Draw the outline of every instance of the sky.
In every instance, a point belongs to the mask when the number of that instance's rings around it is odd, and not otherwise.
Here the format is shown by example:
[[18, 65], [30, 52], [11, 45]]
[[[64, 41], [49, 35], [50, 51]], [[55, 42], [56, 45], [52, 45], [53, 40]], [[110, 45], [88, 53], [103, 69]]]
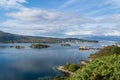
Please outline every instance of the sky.
[[15, 34], [26, 35], [33, 36], [37, 36], [56, 37], [71, 37], [90, 36], [120, 36], [120, 0], [0, 0], [0, 30], [3, 31]]

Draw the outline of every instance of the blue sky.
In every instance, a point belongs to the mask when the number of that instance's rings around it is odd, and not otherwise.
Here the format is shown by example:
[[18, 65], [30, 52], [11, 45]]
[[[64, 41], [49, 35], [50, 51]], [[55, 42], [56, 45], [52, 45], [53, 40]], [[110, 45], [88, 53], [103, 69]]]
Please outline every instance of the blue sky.
[[71, 37], [90, 36], [120, 36], [120, 0], [0, 0], [0, 30], [11, 33], [24, 35], [39, 36], [66, 37]]

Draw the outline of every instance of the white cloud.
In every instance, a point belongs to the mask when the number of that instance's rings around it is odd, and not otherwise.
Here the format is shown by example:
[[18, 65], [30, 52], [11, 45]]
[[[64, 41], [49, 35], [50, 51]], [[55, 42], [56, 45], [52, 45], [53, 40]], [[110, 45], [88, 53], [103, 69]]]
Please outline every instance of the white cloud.
[[62, 5], [58, 8], [61, 9], [62, 9], [67, 7], [78, 2], [80, 0], [67, 0], [67, 2], [66, 2]]
[[85, 30], [81, 31], [77, 30], [79, 31], [75, 31], [67, 32], [64, 34], [68, 36], [81, 35], [92, 35], [92, 31], [83, 31]]
[[[0, 0], [0, 5], [5, 8], [16, 8], [15, 6], [19, 7], [16, 9], [18, 9], [17, 11], [13, 11], [5, 14], [6, 18], [7, 17], [9, 18], [5, 21], [0, 23], [2, 24], [1, 25], [0, 30], [1, 30], [17, 34], [27, 35], [38, 36], [58, 36], [56, 37], [67, 36], [84, 35], [104, 35], [111, 36], [109, 35], [116, 36], [120, 36], [120, 27], [119, 29], [120, 23], [119, 24], [120, 18], [120, 14], [118, 14], [103, 16], [90, 18], [79, 14], [77, 13], [69, 13], [59, 12], [55, 10], [51, 10], [38, 8], [27, 8], [21, 4], [26, 2], [26, 0]], [[76, 1], [80, 1], [78, 0], [68, 0], [67, 2], [63, 4], [60, 8], [62, 9], [74, 4], [78, 2]], [[105, 9], [106, 11], [106, 8], [103, 8], [103, 10]], [[99, 12], [98, 10], [97, 13]], [[111, 1], [113, 0], [109, 0]]]
[[91, 17], [96, 17], [108, 15], [115, 14], [120, 12], [120, 0], [88, 0], [90, 1], [86, 0], [83, 0], [83, 3], [82, 0], [80, 0], [81, 2], [82, 3], [78, 2], [81, 4], [76, 3], [74, 7], [71, 9], [75, 12], [76, 11], [80, 14]]
[[120, 19], [120, 14], [114, 14], [112, 15], [101, 17], [102, 18], [98, 21], [105, 23], [119, 23]]
[[120, 36], [120, 31], [114, 30], [105, 34], [107, 36]]
[[55, 11], [47, 10], [37, 9], [23, 8], [23, 9], [17, 12], [7, 13], [6, 12], [6, 16], [19, 20], [28, 21], [34, 21], [47, 20], [53, 20], [59, 17], [59, 13]]
[[[33, 9], [28, 9], [27, 11], [26, 9], [24, 13], [24, 10], [22, 11], [17, 12], [13, 13], [7, 13], [6, 15], [10, 17], [12, 17], [12, 19], [9, 19], [1, 24], [3, 26], [1, 30], [7, 31], [8, 32], [21, 34], [28, 35], [28, 34], [31, 35], [36, 36], [34, 35], [40, 36], [38, 35], [51, 36], [57, 35], [55, 36], [61, 36], [66, 35], [66, 32], [70, 33], [68, 32], [72, 30], [76, 30], [81, 27], [79, 26], [84, 23], [88, 23], [95, 22], [90, 19], [82, 17], [75, 15], [76, 16], [72, 15], [65, 14], [63, 13], [59, 14], [59, 12], [54, 12], [49, 10]], [[48, 15], [50, 12], [50, 16]], [[52, 18], [51, 16], [52, 14]], [[79, 34], [78, 32], [77, 34]], [[86, 34], [85, 32], [84, 34]], [[31, 14], [28, 14], [29, 13]]]
[[118, 8], [120, 8], [120, 0], [107, 0], [106, 3], [106, 4], [110, 4], [117, 7]]
[[[1, 24], [3, 26], [1, 30], [2, 30], [13, 33], [21, 34], [25, 35], [40, 36], [54, 36], [58, 37], [65, 36], [63, 37], [68, 36], [85, 35], [93, 35], [97, 36], [100, 35], [111, 36], [109, 35], [116, 36], [120, 36], [119, 33], [120, 30], [119, 25], [120, 25], [119, 20], [119, 14], [115, 15], [108, 16], [102, 17], [98, 19], [94, 18], [91, 19], [91, 18], [80, 17], [79, 15], [73, 15], [75, 14], [68, 15], [63, 13], [59, 14], [60, 16], [61, 17], [57, 17], [50, 19], [52, 18], [47, 19], [43, 17], [46, 15], [44, 12], [45, 15], [37, 14], [37, 11], [39, 12], [39, 10], [38, 10], [34, 12], [34, 10], [32, 13], [31, 9], [30, 9], [31, 15], [26, 15], [26, 13], [21, 13], [20, 18], [17, 14], [17, 18], [13, 16], [9, 15], [14, 19], [10, 19], [6, 21]], [[49, 10], [45, 10], [46, 12], [50, 12]], [[39, 16], [41, 17], [36, 17]], [[9, 14], [11, 14], [10, 12]], [[22, 16], [22, 20], [21, 18]], [[53, 13], [54, 15], [54, 12]], [[117, 17], [114, 17], [115, 16]], [[26, 18], [28, 19], [25, 19]]]
[[15, 8], [13, 9], [17, 8], [21, 8], [24, 7], [24, 6], [20, 4], [28, 2], [25, 0], [0, 0], [0, 7], [5, 8]]

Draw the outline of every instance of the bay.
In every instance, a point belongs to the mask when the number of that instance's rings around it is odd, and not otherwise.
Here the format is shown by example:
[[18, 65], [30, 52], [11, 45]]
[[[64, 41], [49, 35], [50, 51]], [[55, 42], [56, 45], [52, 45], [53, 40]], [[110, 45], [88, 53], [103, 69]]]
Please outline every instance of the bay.
[[[64, 47], [59, 44], [47, 44], [51, 46], [52, 47], [41, 49], [33, 49], [29, 47], [32, 44], [30, 43], [24, 43], [6, 44], [0, 44], [0, 80], [37, 80], [45, 78], [51, 78], [56, 76], [57, 75], [64, 75], [56, 70], [56, 66], [58, 66], [66, 64], [67, 62], [71, 63], [75, 63], [79, 64], [81, 60], [86, 60], [91, 53], [95, 53], [97, 50], [93, 51], [95, 50], [81, 51], [79, 50], [79, 46], [99, 47], [101, 47], [101, 45], [111, 45], [114, 43], [112, 42], [101, 42], [99, 43], [81, 43], [71, 44], [71, 46], [69, 47]], [[17, 46], [15, 45], [25, 46], [25, 48], [23, 49], [10, 48], [10, 46]]]

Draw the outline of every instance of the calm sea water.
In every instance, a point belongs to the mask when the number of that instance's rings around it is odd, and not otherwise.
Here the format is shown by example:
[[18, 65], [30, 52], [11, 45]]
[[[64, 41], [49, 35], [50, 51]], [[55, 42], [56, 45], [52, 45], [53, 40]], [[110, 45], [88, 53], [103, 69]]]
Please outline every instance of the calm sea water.
[[[107, 43], [101, 42], [103, 43], [84, 43], [72, 44], [72, 46], [70, 47], [63, 47], [59, 45], [61, 44], [48, 44], [52, 47], [44, 49], [32, 49], [29, 47], [31, 44], [24, 43], [8, 44], [0, 44], [0, 80], [39, 80], [40, 78], [53, 77], [57, 75], [62, 75], [62, 73], [58, 72], [55, 68], [56, 66], [63, 65], [68, 62], [71, 63], [80, 63], [80, 60], [86, 60], [90, 53], [94, 53], [97, 51], [91, 51], [93, 50], [87, 51], [79, 51], [79, 46], [86, 45], [84, 46], [99, 47], [103, 44], [109, 45], [111, 44]], [[8, 47], [12, 45], [21, 45], [25, 46], [25, 49], [20, 49], [10, 48]]]

